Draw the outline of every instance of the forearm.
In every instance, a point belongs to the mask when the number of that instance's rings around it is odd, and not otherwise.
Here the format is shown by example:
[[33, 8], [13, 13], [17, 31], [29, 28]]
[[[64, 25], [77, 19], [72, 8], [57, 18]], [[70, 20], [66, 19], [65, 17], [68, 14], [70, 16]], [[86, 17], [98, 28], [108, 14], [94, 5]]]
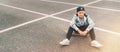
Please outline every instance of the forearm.
[[80, 35], [82, 31], [79, 29], [77, 31]]

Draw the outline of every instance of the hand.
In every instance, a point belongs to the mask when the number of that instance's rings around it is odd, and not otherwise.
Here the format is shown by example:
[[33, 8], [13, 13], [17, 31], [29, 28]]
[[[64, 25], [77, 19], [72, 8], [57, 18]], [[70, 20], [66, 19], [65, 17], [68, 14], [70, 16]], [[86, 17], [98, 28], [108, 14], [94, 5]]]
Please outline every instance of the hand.
[[89, 32], [86, 30], [84, 31], [78, 30], [78, 33], [83, 36], [87, 36], [85, 35]]
[[83, 35], [86, 36], [88, 32], [88, 30], [84, 30], [86, 31], [83, 31]]

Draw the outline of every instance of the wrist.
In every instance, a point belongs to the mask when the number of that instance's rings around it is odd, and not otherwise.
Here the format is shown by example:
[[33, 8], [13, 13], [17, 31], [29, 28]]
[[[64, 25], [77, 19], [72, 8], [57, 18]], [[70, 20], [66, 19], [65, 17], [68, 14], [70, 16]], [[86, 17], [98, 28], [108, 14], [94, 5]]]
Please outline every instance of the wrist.
[[77, 32], [81, 33], [81, 32], [78, 28]]

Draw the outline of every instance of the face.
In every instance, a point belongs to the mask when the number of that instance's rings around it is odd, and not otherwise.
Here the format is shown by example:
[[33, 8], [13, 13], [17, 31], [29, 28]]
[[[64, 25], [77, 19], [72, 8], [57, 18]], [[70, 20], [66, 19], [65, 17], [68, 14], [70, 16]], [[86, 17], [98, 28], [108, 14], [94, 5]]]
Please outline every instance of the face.
[[85, 11], [81, 11], [77, 12], [79, 18], [83, 18], [84, 16]]

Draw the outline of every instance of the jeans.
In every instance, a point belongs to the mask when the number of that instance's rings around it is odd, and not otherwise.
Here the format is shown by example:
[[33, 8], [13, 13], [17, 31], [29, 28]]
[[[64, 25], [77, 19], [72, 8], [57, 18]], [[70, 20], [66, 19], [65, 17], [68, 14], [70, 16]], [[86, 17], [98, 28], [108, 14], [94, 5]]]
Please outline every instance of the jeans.
[[[72, 35], [73, 31], [77, 31], [70, 26], [68, 30], [66, 38], [67, 38], [69, 41]], [[95, 40], [95, 37], [94, 28], [93, 28], [88, 32], [90, 35], [91, 40]], [[89, 26], [87, 25], [83, 25], [85, 26], [77, 27], [82, 31], [87, 30], [85, 29]]]

